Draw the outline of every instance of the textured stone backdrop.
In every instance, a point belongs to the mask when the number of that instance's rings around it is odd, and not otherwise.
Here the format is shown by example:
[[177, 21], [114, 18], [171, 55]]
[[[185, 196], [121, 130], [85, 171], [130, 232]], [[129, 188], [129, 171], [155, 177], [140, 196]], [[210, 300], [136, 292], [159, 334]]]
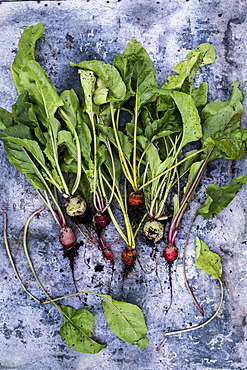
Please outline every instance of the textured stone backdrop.
[[[107, 342], [108, 346], [97, 355], [81, 354], [66, 346], [59, 336], [60, 314], [53, 305], [40, 306], [24, 293], [13, 273], [4, 248], [2, 214], [7, 212], [9, 240], [19, 271], [28, 288], [35, 295], [43, 297], [32, 277], [23, 256], [22, 241], [23, 226], [27, 217], [42, 204], [27, 180], [10, 165], [1, 143], [0, 210], [0, 228], [1, 232], [0, 255], [0, 369], [31, 370], [142, 369], [169, 370], [188, 369], [195, 370], [221, 369], [234, 370], [247, 369], [246, 325], [247, 305], [246, 199], [247, 191], [246, 185], [225, 211], [210, 220], [198, 218], [193, 228], [189, 246], [187, 264], [189, 280], [208, 317], [213, 313], [218, 303], [220, 292], [217, 282], [202, 272], [198, 271], [194, 265], [194, 236], [198, 235], [222, 258], [226, 291], [223, 307], [218, 317], [203, 329], [186, 334], [170, 337], [162, 351], [156, 352], [155, 348], [163, 338], [164, 331], [189, 327], [202, 321], [186, 290], [182, 275], [182, 262], [181, 257], [176, 262], [172, 276], [173, 286], [173, 305], [169, 313], [165, 313], [170, 298], [167, 265], [159, 258], [162, 247], [158, 250], [158, 269], [164, 290], [162, 294], [155, 273], [145, 274], [154, 268], [153, 262], [145, 255], [147, 248], [141, 239], [137, 247], [144, 272], [139, 264], [122, 285], [121, 243], [113, 247], [117, 261], [111, 292], [114, 298], [135, 303], [143, 309], [148, 327], [149, 349], [141, 349], [121, 341], [109, 331], [103, 317], [99, 299], [86, 296], [65, 300], [64, 303], [78, 308], [82, 305], [93, 305], [92, 312], [98, 319], [95, 325], [95, 337], [103, 343]], [[211, 42], [217, 51], [217, 62], [201, 70], [200, 79], [209, 82], [210, 99], [227, 99], [229, 95], [229, 86], [236, 79], [240, 80], [242, 89], [247, 91], [247, 18], [247, 4], [245, 0], [134, 0], [14, 1], [0, 1], [0, 106], [10, 110], [16, 98], [16, 92], [11, 78], [10, 67], [16, 51], [19, 38], [24, 28], [42, 21], [45, 28], [44, 35], [38, 44], [37, 59], [48, 73], [51, 80], [59, 92], [72, 88], [80, 90], [77, 71], [69, 66], [69, 61], [77, 62], [87, 59], [97, 59], [110, 62], [117, 53], [122, 52], [130, 38], [136, 38], [148, 51], [157, 69], [158, 80], [162, 83], [172, 66], [185, 57], [187, 52], [203, 42]], [[28, 241], [33, 261], [43, 283], [51, 295], [57, 296], [75, 291], [68, 263], [64, 260], [57, 236], [58, 230], [48, 210], [44, 212], [31, 223]], [[100, 253], [88, 244], [80, 249], [75, 272], [79, 289], [108, 293], [111, 276], [111, 267], [103, 259]], [[187, 229], [193, 213], [204, 198], [203, 190], [211, 182], [221, 185], [228, 184], [234, 176], [247, 174], [246, 156], [242, 161], [227, 163], [222, 161], [211, 166], [204, 178], [202, 184], [191, 205], [191, 210], [184, 219], [178, 245], [181, 256]], [[110, 242], [117, 235], [110, 226], [107, 231], [107, 237]]]

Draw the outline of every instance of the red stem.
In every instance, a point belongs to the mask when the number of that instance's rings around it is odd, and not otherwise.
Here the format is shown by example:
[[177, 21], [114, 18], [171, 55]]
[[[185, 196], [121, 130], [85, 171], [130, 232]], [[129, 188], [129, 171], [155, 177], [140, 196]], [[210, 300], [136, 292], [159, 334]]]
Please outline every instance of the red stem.
[[209, 159], [215, 147], [215, 144], [208, 153], [196, 176], [195, 179], [190, 187], [183, 197], [178, 211], [173, 217], [168, 235], [168, 245], [170, 246], [174, 246], [174, 242], [178, 231], [178, 227], [181, 221], [183, 215], [191, 198], [193, 195], [200, 181]]

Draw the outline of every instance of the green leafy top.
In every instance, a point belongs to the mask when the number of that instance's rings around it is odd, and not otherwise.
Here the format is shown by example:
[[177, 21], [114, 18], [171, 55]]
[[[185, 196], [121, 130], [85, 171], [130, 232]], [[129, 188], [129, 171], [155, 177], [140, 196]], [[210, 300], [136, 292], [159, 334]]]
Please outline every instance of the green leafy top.
[[36, 26], [26, 27], [23, 32], [20, 38], [18, 46], [18, 50], [15, 57], [14, 61], [11, 67], [12, 74], [15, 85], [19, 94], [23, 93], [23, 87], [20, 83], [20, 73], [25, 65], [30, 61], [34, 60], [34, 56], [36, 41], [42, 36], [43, 32], [43, 27], [42, 23], [38, 23]]
[[195, 49], [188, 53], [186, 57], [187, 60], [179, 62], [176, 66], [173, 67], [173, 71], [177, 73], [177, 75], [168, 75], [167, 81], [163, 84], [162, 88], [176, 90], [180, 90], [189, 94], [192, 94], [194, 89], [194, 79], [199, 67], [202, 66], [213, 63], [216, 57], [215, 51], [212, 45], [208, 43], [201, 44]]
[[213, 184], [208, 186], [206, 190], [207, 198], [205, 202], [202, 205], [197, 212], [198, 215], [201, 215], [208, 219], [212, 217], [214, 213], [219, 213], [224, 210], [227, 205], [231, 202], [242, 187], [244, 183], [247, 183], [247, 175], [243, 175], [239, 177], [234, 179], [233, 179], [229, 185], [221, 187]]
[[[94, 61], [83, 61], [79, 63], [70, 63], [71, 66], [76, 66], [83, 70], [90, 71], [93, 77], [93, 73], [97, 77], [94, 84], [92, 93], [97, 96], [94, 96], [96, 104], [100, 105], [110, 101], [118, 101], [124, 99], [126, 92], [126, 88], [124, 83], [118, 71], [114, 66], [104, 62], [100, 61], [92, 60]], [[84, 91], [85, 95], [89, 92], [88, 91]], [[99, 94], [101, 94], [101, 99], [99, 98]]]
[[215, 277], [216, 279], [221, 280], [222, 274], [222, 265], [220, 257], [217, 254], [210, 251], [206, 243], [205, 243], [198, 237], [196, 237], [196, 266], [204, 271], [209, 274]]

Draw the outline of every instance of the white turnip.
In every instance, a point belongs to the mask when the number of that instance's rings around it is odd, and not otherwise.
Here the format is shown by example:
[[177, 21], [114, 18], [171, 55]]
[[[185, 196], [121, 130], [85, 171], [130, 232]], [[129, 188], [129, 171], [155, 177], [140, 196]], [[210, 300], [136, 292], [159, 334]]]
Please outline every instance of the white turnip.
[[144, 229], [143, 229], [145, 236], [147, 239], [152, 241], [155, 243], [156, 243], [162, 239], [164, 234], [164, 227], [162, 223], [158, 221], [152, 220], [151, 221], [147, 221], [144, 226]]
[[69, 198], [68, 199], [65, 204], [66, 213], [70, 216], [72, 217], [76, 216], [80, 216], [84, 214], [87, 208], [87, 204], [85, 200], [81, 196], [77, 195]]

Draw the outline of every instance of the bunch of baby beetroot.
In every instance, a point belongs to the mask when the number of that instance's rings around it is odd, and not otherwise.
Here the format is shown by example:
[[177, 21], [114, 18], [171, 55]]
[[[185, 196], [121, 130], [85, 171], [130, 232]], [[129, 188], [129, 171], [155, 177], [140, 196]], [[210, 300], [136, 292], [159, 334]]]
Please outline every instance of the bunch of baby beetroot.
[[[174, 74], [169, 74], [163, 85], [159, 87], [154, 66], [149, 56], [140, 43], [132, 39], [122, 54], [117, 55], [111, 64], [95, 60], [71, 63], [71, 67], [77, 68], [81, 85], [81, 96], [77, 96], [74, 90], [68, 90], [59, 95], [51, 84], [46, 73], [34, 58], [36, 42], [42, 35], [44, 26], [40, 23], [33, 27], [27, 27], [23, 32], [12, 68], [12, 73], [18, 96], [11, 113], [0, 108], [1, 136], [10, 162], [29, 179], [60, 227], [60, 241], [67, 256], [72, 262], [78, 247], [74, 232], [65, 219], [69, 216], [86, 240], [103, 252], [105, 258], [114, 264], [114, 257], [109, 244], [105, 242], [104, 229], [112, 221], [119, 235], [116, 241], [123, 240], [127, 245], [121, 253], [126, 272], [131, 271], [137, 258], [136, 243], [139, 233], [143, 231], [148, 244], [154, 246], [162, 240], [167, 244], [162, 255], [171, 264], [179, 255], [175, 241], [183, 216], [209, 162], [219, 158], [233, 160], [241, 159], [246, 152], [247, 129], [240, 129], [240, 119], [243, 112], [243, 95], [237, 81], [232, 84], [230, 98], [226, 101], [216, 100], [208, 104], [208, 85], [204, 81], [195, 89], [194, 82], [198, 69], [215, 61], [215, 51], [210, 43], [201, 44], [173, 68]], [[229, 197], [224, 199], [215, 212], [224, 208], [232, 199], [246, 179], [242, 177], [233, 182], [234, 190]], [[208, 203], [198, 212], [208, 218], [208, 213], [204, 210]], [[211, 205], [220, 200], [211, 197]]]
[[[34, 57], [36, 41], [42, 36], [43, 28], [41, 23], [33, 27], [26, 27], [19, 42], [19, 48], [12, 66], [12, 74], [19, 96], [10, 113], [1, 109], [2, 131], [1, 135], [10, 162], [28, 177], [61, 228], [60, 240], [66, 252], [73, 247], [76, 238], [71, 228], [67, 224], [62, 210], [64, 206], [67, 214], [78, 223], [84, 224], [83, 232], [88, 241], [102, 250], [106, 259], [113, 261], [114, 257], [109, 247], [105, 244], [103, 230], [112, 220], [121, 238], [127, 243], [121, 258], [127, 266], [132, 266], [136, 259], [135, 240], [144, 220], [149, 216], [143, 228], [147, 241], [155, 244], [163, 238], [167, 243], [163, 256], [166, 260], [172, 262], [177, 258], [178, 251], [174, 241], [184, 213], [208, 163], [216, 158], [239, 159], [246, 153], [246, 129], [239, 129], [243, 96], [238, 82], [233, 83], [230, 100], [224, 102], [217, 100], [207, 104], [208, 83], [204, 82], [195, 90], [194, 79], [199, 67], [215, 62], [215, 51], [209, 43], [202, 44], [188, 54], [185, 61], [178, 63], [173, 69], [176, 74], [169, 75], [163, 85], [159, 88], [155, 75], [155, 69], [149, 56], [139, 42], [131, 39], [123, 54], [117, 55], [111, 64], [96, 60], [70, 64], [79, 71], [82, 96], [78, 98], [74, 90], [65, 91], [59, 96], [44, 71]], [[121, 210], [125, 225], [125, 232], [121, 229], [112, 211], [114, 202], [118, 204], [117, 208]], [[169, 235], [164, 235], [164, 222], [170, 221]], [[63, 205], [58, 193], [66, 200]]]

